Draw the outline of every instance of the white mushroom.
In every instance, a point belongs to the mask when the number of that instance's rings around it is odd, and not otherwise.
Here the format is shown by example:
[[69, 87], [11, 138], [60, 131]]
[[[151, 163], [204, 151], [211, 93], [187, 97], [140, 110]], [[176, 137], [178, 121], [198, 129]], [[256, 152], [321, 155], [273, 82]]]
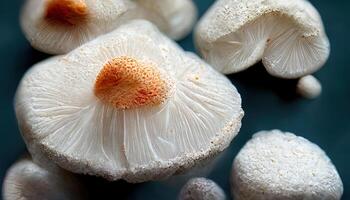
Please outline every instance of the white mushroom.
[[3, 185], [3, 196], [4, 200], [19, 200], [17, 199], [26, 200], [73, 200], [84, 199], [85, 195], [82, 191], [81, 185], [72, 175], [67, 172], [60, 169], [54, 169], [48, 170], [34, 163], [28, 155], [26, 155], [14, 164], [8, 171], [4, 180]]
[[136, 1], [130, 0], [101, 0], [97, 1], [93, 0], [26, 0], [21, 15], [21, 25], [26, 37], [34, 48], [47, 53], [54, 54], [64, 54], [89, 41], [102, 34], [108, 33], [131, 19], [142, 18], [146, 18], [157, 24], [163, 31], [177, 39], [183, 37], [188, 34], [196, 18], [196, 9], [192, 1], [188, 0], [167, 1], [159, 0], [140, 0]]
[[213, 181], [209, 179], [203, 178], [193, 178], [188, 181], [182, 188], [178, 199], [181, 200], [225, 200], [226, 198], [224, 191]]
[[330, 48], [329, 41], [325, 33], [321, 18], [315, 8], [307, 0], [218, 0], [210, 9], [200, 21], [195, 33], [196, 39], [196, 45], [206, 60], [222, 73], [235, 73], [246, 69], [261, 60], [269, 73], [275, 76], [283, 78], [298, 78], [314, 72], [324, 65], [329, 56]]
[[322, 87], [320, 82], [313, 76], [311, 75], [310, 75], [300, 78], [297, 84], [297, 92], [302, 96], [306, 98], [312, 99], [316, 98], [320, 95], [322, 91]]
[[110, 180], [124, 179], [130, 182], [139, 182], [154, 179], [165, 178], [175, 173], [181, 172], [223, 151], [240, 129], [242, 113], [240, 96], [228, 79], [214, 70], [200, 59], [189, 56], [175, 43], [163, 35], [151, 24], [145, 21], [133, 21], [108, 34], [101, 36], [64, 56], [50, 59], [34, 66], [23, 78], [17, 91], [15, 103], [18, 121], [22, 133], [29, 143], [34, 143], [59, 165], [74, 172], [102, 176]]
[[148, 11], [146, 18], [150, 20], [158, 26], [160, 30], [167, 34], [170, 38], [178, 40], [183, 38], [190, 33], [194, 24], [197, 19], [197, 9], [194, 3], [190, 0], [137, 0], [138, 3]]
[[341, 180], [335, 167], [322, 149], [316, 145], [305, 139], [297, 136], [291, 133], [284, 133], [278, 130], [264, 131], [255, 134], [251, 140], [243, 147], [235, 159], [233, 164], [232, 179], [232, 190], [234, 198], [238, 200], [242, 199], [247, 200], [266, 200], [274, 199], [293, 200], [297, 199], [318, 200], [322, 199], [333, 200], [337, 200], [341, 198], [343, 191], [343, 185]]

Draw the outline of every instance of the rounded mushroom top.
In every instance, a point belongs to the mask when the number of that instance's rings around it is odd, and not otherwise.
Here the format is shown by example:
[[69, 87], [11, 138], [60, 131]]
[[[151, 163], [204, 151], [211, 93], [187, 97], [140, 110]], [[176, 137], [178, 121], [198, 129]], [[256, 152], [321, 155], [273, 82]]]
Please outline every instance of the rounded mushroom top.
[[64, 56], [52, 58], [36, 65], [26, 73], [18, 88], [15, 103], [17, 116], [21, 131], [29, 143], [34, 143], [46, 152], [59, 165], [74, 172], [85, 173], [102, 176], [111, 180], [125, 179], [131, 182], [137, 182], [165, 177], [188, 168], [199, 162], [225, 149], [239, 130], [243, 114], [240, 96], [228, 79], [217, 72], [197, 57], [189, 56], [178, 46], [159, 32], [153, 25], [145, 21], [134, 21], [108, 34], [101, 36]]
[[332, 199], [336, 200], [341, 198], [343, 191], [343, 187], [342, 182], [335, 167], [322, 149], [318, 145], [314, 144], [302, 137], [299, 137], [291, 133], [284, 133], [278, 130], [264, 131], [254, 134], [253, 138], [243, 147], [235, 159], [233, 165], [232, 173], [233, 193], [236, 199], [250, 199], [254, 200], [275, 199]]
[[[142, 0], [135, 1], [129, 0], [105, 0], [101, 1], [87, 0], [27, 0], [23, 8], [21, 15], [21, 26], [27, 38], [33, 47], [44, 52], [52, 54], [64, 54], [95, 38], [100, 35], [112, 31], [120, 25], [132, 19], [145, 18], [154, 22], [163, 31], [176, 39], [180, 39], [189, 33], [193, 25], [196, 18], [196, 9], [192, 1], [186, 0], [168, 1], [165, 3], [161, 0], [146, 1]], [[183, 12], [182, 8], [186, 8], [188, 12]]]
[[224, 73], [233, 73], [241, 71], [249, 67], [262, 59], [266, 68], [272, 75], [284, 78], [297, 78], [312, 73], [321, 67], [327, 59], [330, 51], [328, 38], [325, 33], [322, 21], [320, 16], [316, 9], [306, 0], [297, 0], [293, 1], [283, 0], [219, 0], [213, 5], [200, 21], [196, 29], [196, 44], [202, 54], [215, 68]]
[[162, 31], [167, 34], [171, 38], [176, 40], [181, 39], [187, 35], [191, 30], [197, 19], [197, 9], [194, 3], [190, 0], [137, 0], [138, 4], [148, 11], [146, 18], [155, 23], [160, 29]]
[[213, 181], [209, 179], [203, 178], [192, 178], [184, 185], [180, 192], [179, 198], [177, 199], [182, 200], [225, 200], [226, 196], [224, 192], [220, 186], [219, 186]]
[[321, 95], [322, 91], [322, 86], [318, 79], [311, 75], [310, 75], [300, 78], [297, 84], [296, 89], [297, 93], [306, 98], [312, 99], [316, 98]]
[[73, 177], [70, 176], [70, 174], [62, 170], [53, 171], [49, 171], [37, 165], [32, 161], [28, 155], [26, 155], [10, 167], [7, 173], [3, 183], [3, 196], [4, 200], [12, 200], [16, 199], [27, 200], [32, 200], [36, 199], [45, 200], [60, 200], [64, 199], [69, 200], [73, 200], [84, 199], [84, 195], [82, 191], [80, 183]]

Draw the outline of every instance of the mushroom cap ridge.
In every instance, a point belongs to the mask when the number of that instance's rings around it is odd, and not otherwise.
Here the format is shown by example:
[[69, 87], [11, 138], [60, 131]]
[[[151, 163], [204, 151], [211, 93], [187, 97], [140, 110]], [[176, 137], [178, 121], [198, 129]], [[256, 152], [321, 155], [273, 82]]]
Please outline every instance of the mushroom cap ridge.
[[[330, 49], [330, 44], [325, 32], [321, 18], [318, 12], [308, 1], [304, 0], [289, 1], [287, 0], [256, 0], [252, 1], [244, 0], [218, 0], [201, 19], [196, 28], [195, 33], [196, 46], [200, 51], [203, 57], [209, 61], [215, 68], [224, 73], [235, 73], [246, 69], [262, 59], [267, 71], [272, 75], [283, 78], [298, 78], [314, 72], [321, 68], [329, 57]], [[248, 37], [239, 44], [237, 43], [231, 45], [242, 45], [240, 54], [248, 54], [241, 58], [237, 58], [223, 62], [218, 58], [220, 65], [210, 59], [210, 55], [218, 51], [219, 47], [218, 43], [226, 43], [229, 45], [228, 37], [238, 37], [238, 41], [244, 37]], [[287, 56], [280, 58], [279, 52], [287, 49], [289, 51], [300, 51], [300, 54], [309, 53], [309, 55], [299, 55], [301, 58], [289, 64], [297, 66], [283, 66]], [[289, 32], [284, 33], [283, 37], [279, 38], [277, 29], [285, 26]], [[257, 33], [251, 33], [251, 30], [243, 31], [248, 27], [252, 27], [254, 23], [257, 24]], [[302, 67], [297, 65], [303, 62], [307, 63]], [[265, 23], [272, 26], [264, 29]], [[227, 56], [238, 56], [227, 53]], [[211, 50], [216, 46], [218, 46], [216, 50]], [[221, 51], [230, 51], [228, 48]], [[289, 43], [283, 40], [289, 39]], [[300, 47], [301, 43], [305, 47]], [[244, 49], [248, 45], [249, 49]], [[309, 56], [309, 59], [301, 57], [305, 57]], [[243, 62], [239, 64], [234, 64], [238, 62]], [[261, 19], [266, 18], [265, 22]], [[255, 39], [256, 44], [252, 43]], [[244, 59], [241, 61], [236, 61], [240, 59]], [[293, 59], [291, 55], [289, 59]]]
[[[62, 167], [74, 172], [102, 176], [110, 180], [125, 179], [130, 182], [139, 182], [154, 179], [161, 179], [186, 170], [202, 160], [209, 159], [227, 147], [240, 128], [243, 115], [240, 96], [227, 78], [221, 75], [198, 58], [189, 57], [174, 43], [161, 34], [154, 26], [147, 22], [141, 20], [124, 25], [112, 33], [104, 35], [64, 56], [55, 58], [38, 64], [29, 70], [21, 82], [16, 95], [16, 112], [22, 134], [31, 142], [35, 143], [55, 162]], [[172, 92], [166, 103], [159, 106], [137, 110], [121, 110], [116, 112], [111, 107], [103, 105], [96, 99], [92, 90], [95, 77], [106, 61], [126, 53], [141, 60], [149, 59], [157, 62], [158, 69], [169, 74], [176, 83]], [[149, 123], [158, 124], [160, 131], [166, 125], [177, 130], [176, 124], [193, 129], [197, 138], [183, 138], [191, 132], [164, 132], [152, 143], [156, 146], [141, 145], [140, 141], [133, 139], [136, 135], [143, 138], [148, 135], [141, 130], [137, 131], [132, 129], [132, 124], [126, 123], [124, 129], [130, 130], [126, 135], [121, 132], [94, 130], [99, 127], [103, 128], [98, 123], [90, 129], [84, 121], [98, 122], [106, 113], [117, 118], [124, 115], [128, 119], [139, 119], [138, 123], [142, 125], [145, 116]], [[67, 125], [67, 121], [61, 121], [61, 117], [67, 115], [72, 117], [68, 126], [78, 123], [84, 123], [77, 126], [85, 129], [72, 135], [69, 131], [62, 132], [62, 123]], [[182, 120], [177, 117], [179, 110], [186, 109], [187, 113], [183, 111]], [[203, 127], [196, 125], [199, 119], [204, 121]], [[197, 110], [199, 118], [195, 116], [191, 109]], [[107, 140], [101, 140], [100, 133], [106, 136]], [[170, 121], [166, 123], [156, 123], [163, 121], [169, 117]], [[173, 111], [172, 115], [165, 115], [169, 109]], [[125, 139], [115, 140], [109, 138], [120, 137]], [[57, 105], [67, 110], [57, 110]], [[100, 148], [89, 148], [89, 144], [95, 146]], [[185, 96], [190, 91], [191, 99]], [[192, 108], [185, 106], [191, 102]], [[187, 117], [195, 117], [187, 122]], [[51, 134], [55, 130], [61, 134]], [[59, 120], [54, 124], [50, 124], [54, 120]], [[152, 131], [148, 134], [159, 134]], [[186, 102], [178, 102], [181, 98]], [[187, 124], [195, 123], [192, 127]], [[57, 92], [59, 96], [53, 98]], [[139, 48], [138, 45], [146, 45]], [[211, 124], [206, 120], [212, 120]], [[87, 136], [88, 144], [85, 144]], [[104, 120], [100, 122], [110, 122]], [[188, 90], [187, 87], [194, 89]], [[84, 116], [92, 118], [79, 117]], [[75, 149], [84, 148], [84, 150]]]

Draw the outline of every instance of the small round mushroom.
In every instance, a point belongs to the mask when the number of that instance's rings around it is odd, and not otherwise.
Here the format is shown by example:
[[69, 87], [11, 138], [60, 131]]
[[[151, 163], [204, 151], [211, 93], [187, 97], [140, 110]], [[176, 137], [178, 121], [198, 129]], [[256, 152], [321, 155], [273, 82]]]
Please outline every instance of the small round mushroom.
[[226, 198], [225, 194], [221, 187], [219, 186], [213, 181], [209, 179], [203, 178], [193, 178], [188, 181], [182, 188], [178, 199], [181, 200], [225, 200]]
[[200, 21], [195, 33], [196, 45], [203, 56], [214, 67], [221, 72], [226, 74], [239, 72], [246, 69], [261, 60], [267, 70], [271, 75], [283, 78], [298, 78], [313, 73], [323, 66], [328, 58], [330, 51], [330, 44], [325, 32], [321, 18], [316, 9], [306, 0], [218, 0], [203, 17]]
[[11, 167], [7, 172], [6, 176], [3, 183], [3, 196], [4, 200], [19, 200], [17, 199], [26, 200], [73, 200], [84, 199], [85, 196], [82, 191], [81, 184], [69, 173], [60, 169], [54, 169], [48, 170], [34, 163], [28, 155], [26, 155], [20, 159], [14, 164]]
[[26, 0], [21, 15], [21, 25], [26, 37], [34, 48], [47, 53], [54, 54], [64, 54], [97, 37], [98, 36], [109, 32], [121, 25], [132, 19], [145, 18], [152, 21], [159, 26], [160, 29], [176, 39], [182, 38], [190, 32], [196, 18], [196, 8], [191, 0], [178, 0], [174, 1], [154, 0], [112, 0], [105, 1], [85, 0]]
[[214, 155], [224, 150], [239, 131], [243, 114], [240, 95], [230, 81], [197, 57], [189, 56], [175, 43], [160, 33], [155, 26], [146, 21], [141, 20], [131, 22], [108, 34], [99, 37], [64, 56], [51, 58], [32, 67], [26, 74], [19, 85], [15, 100], [16, 113], [21, 131], [28, 143], [32, 143], [60, 166], [74, 172], [102, 176], [110, 180], [124, 179], [130, 182], [139, 182], [156, 179], [162, 179], [184, 171], [202, 162], [212, 159]]
[[300, 199], [317, 200], [321, 199], [334, 200], [339, 200], [343, 192], [343, 185], [339, 175], [335, 167], [322, 149], [304, 138], [287, 132], [285, 133], [278, 130], [264, 131], [255, 134], [251, 140], [243, 147], [235, 159], [233, 164], [232, 175], [232, 190], [234, 198], [238, 200], [242, 199], [259, 200], [278, 199], [291, 200]]
[[320, 82], [313, 76], [311, 75], [310, 75], [300, 78], [297, 84], [297, 92], [302, 96], [306, 98], [311, 99], [317, 98], [321, 94], [322, 90], [322, 87]]

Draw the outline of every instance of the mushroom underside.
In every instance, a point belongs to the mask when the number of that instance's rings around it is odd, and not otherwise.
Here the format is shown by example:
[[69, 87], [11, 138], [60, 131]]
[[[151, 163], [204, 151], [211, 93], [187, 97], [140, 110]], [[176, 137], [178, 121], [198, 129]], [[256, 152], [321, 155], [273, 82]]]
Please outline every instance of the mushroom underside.
[[296, 78], [313, 72], [320, 68], [328, 58], [329, 52], [329, 43], [323, 32], [319, 32], [317, 35], [305, 36], [294, 20], [292, 18], [282, 14], [274, 13], [265, 14], [253, 20], [236, 31], [221, 37], [213, 43], [211, 47], [204, 55], [209, 62], [220, 71], [224, 73], [235, 73], [246, 69], [261, 60], [269, 73], [275, 76], [285, 78]]
[[[213, 156], [225, 149], [239, 130], [243, 114], [240, 95], [230, 81], [198, 58], [185, 53], [173, 42], [161, 34], [153, 25], [145, 21], [134, 21], [129, 24], [124, 25], [114, 31], [86, 44], [66, 55], [35, 65], [23, 78], [16, 94], [16, 113], [22, 132], [43, 150], [54, 161], [62, 167], [74, 172], [102, 176], [110, 180], [125, 179], [131, 182], [137, 182], [166, 177], [195, 165], [199, 161]], [[124, 94], [131, 95], [135, 101], [127, 102]], [[121, 94], [113, 91], [126, 89]]]

